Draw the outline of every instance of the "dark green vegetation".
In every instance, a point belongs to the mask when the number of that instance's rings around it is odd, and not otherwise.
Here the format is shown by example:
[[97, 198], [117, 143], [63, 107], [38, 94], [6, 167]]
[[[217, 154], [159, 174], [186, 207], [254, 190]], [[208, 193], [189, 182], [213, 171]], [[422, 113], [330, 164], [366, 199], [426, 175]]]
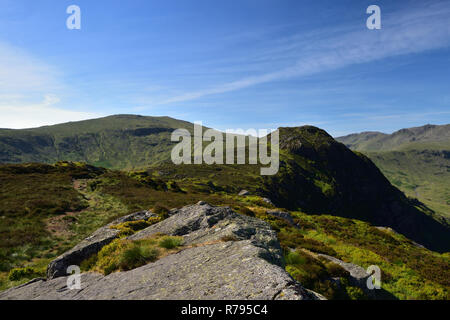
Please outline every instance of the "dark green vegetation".
[[92, 178], [104, 172], [103, 170], [92, 166], [63, 163], [59, 163], [54, 166], [40, 164], [18, 165], [0, 165], [0, 267], [0, 271], [8, 271], [16, 262], [33, 259], [36, 255], [49, 258], [56, 249], [55, 244], [48, 236], [47, 226], [48, 218], [64, 215], [67, 223], [76, 218], [66, 213], [83, 210], [89, 203], [72, 187], [72, 179], [81, 178]]
[[434, 211], [435, 218], [440, 220], [445, 219], [448, 223], [450, 216], [450, 125], [437, 126], [433, 125], [425, 125], [427, 126], [399, 130], [390, 135], [381, 133], [368, 133], [354, 134], [336, 139], [345, 144], [350, 148], [364, 153], [377, 165], [390, 182], [404, 192], [407, 196], [418, 199]]
[[[324, 131], [310, 126], [280, 129], [281, 159], [279, 174], [271, 177], [261, 177], [258, 165], [175, 165], [162, 161], [169, 156], [172, 145], [169, 140], [170, 132], [147, 132], [148, 136], [129, 136], [129, 128], [145, 128], [152, 121], [168, 121], [166, 128], [183, 126], [171, 119], [128, 116], [118, 116], [95, 120], [31, 130], [57, 132], [59, 136], [82, 135], [96, 129], [104, 139], [100, 144], [87, 143], [85, 147], [78, 148], [79, 142], [73, 143], [71, 150], [77, 154], [73, 159], [63, 152], [54, 153], [49, 149], [48, 154], [73, 160], [83, 153], [85, 162], [96, 163], [109, 159], [108, 167], [125, 168], [140, 167], [133, 171], [118, 171], [102, 169], [81, 163], [60, 162], [55, 165], [32, 164], [14, 165], [0, 165], [0, 287], [4, 288], [18, 284], [38, 275], [44, 275], [47, 262], [72, 247], [95, 230], [116, 218], [135, 211], [151, 209], [162, 219], [167, 217], [169, 209], [195, 203], [201, 200], [216, 205], [228, 205], [240, 213], [267, 220], [277, 232], [285, 253], [288, 271], [306, 286], [331, 298], [364, 298], [361, 291], [345, 283], [345, 275], [341, 269], [316, 255], [322, 253], [366, 267], [373, 264], [379, 265], [383, 272], [382, 285], [389, 297], [405, 299], [448, 299], [449, 256], [418, 247], [411, 239], [433, 250], [449, 252], [450, 238], [448, 227], [432, 218], [433, 212], [420, 202], [406, 197], [387, 180], [369, 158], [360, 153], [351, 151], [333, 139]], [[158, 254], [145, 243], [126, 243], [118, 261], [108, 271], [123, 270], [157, 259], [163, 251], [177, 244], [168, 239], [162, 247], [157, 244]], [[267, 215], [265, 211], [275, 207], [263, 201], [262, 197], [269, 197], [277, 207], [290, 210], [298, 227], [290, 225], [283, 220]], [[149, 222], [136, 222], [116, 226], [126, 235], [147, 226]], [[86, 146], [105, 146], [109, 143], [103, 154], [106, 158], [92, 157]], [[33, 152], [18, 152], [14, 161], [22, 161], [34, 153], [41, 158], [43, 153], [33, 148]], [[91, 259], [86, 268], [107, 271], [96, 264], [102, 259]], [[378, 229], [372, 226], [389, 226], [404, 235]], [[342, 278], [342, 288], [338, 289], [330, 277]], [[237, 196], [242, 189], [250, 190], [249, 196]], [[1, 146], [2, 155], [10, 152], [9, 147]], [[52, 162], [53, 158], [33, 160]], [[127, 138], [122, 139], [116, 132], [122, 132]], [[154, 139], [156, 146], [145, 146]], [[0, 133], [0, 144], [6, 137]], [[118, 159], [113, 165], [110, 159]], [[235, 241], [231, 238], [223, 241]]]

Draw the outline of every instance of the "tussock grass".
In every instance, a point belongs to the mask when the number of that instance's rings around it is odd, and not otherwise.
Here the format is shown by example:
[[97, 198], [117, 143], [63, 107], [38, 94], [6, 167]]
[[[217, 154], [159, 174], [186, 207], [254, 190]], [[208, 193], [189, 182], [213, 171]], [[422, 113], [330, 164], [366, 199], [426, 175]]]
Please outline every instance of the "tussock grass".
[[81, 264], [82, 271], [94, 271], [102, 273], [106, 275], [113, 272], [130, 270], [155, 261], [167, 255], [178, 251], [182, 249], [183, 238], [179, 237], [172, 237], [160, 234], [156, 234], [146, 239], [138, 240], [116, 239], [104, 247], [96, 254], [92, 256]]

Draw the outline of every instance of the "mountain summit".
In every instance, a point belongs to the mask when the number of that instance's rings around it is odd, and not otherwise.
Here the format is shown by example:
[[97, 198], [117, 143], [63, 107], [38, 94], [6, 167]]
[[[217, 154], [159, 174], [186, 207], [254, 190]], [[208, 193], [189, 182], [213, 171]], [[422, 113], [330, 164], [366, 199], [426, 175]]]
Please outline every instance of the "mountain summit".
[[280, 128], [280, 140], [281, 156], [280, 169], [278, 174], [264, 179], [264, 190], [266, 195], [279, 206], [294, 210], [299, 209], [315, 214], [324, 213], [357, 219], [370, 222], [375, 225], [388, 226], [429, 248], [440, 251], [448, 251], [450, 247], [450, 231], [448, 226], [440, 224], [430, 216], [430, 210], [412, 201], [390, 183], [368, 157], [360, 153], [352, 151], [342, 144], [336, 141], [322, 129], [310, 126], [305, 126], [294, 128]]

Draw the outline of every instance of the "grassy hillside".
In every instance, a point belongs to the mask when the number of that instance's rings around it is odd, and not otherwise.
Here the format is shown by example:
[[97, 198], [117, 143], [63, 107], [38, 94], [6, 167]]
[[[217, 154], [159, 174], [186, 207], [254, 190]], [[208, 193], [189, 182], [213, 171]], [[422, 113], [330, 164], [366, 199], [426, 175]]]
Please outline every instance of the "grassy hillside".
[[353, 149], [364, 153], [377, 165], [390, 182], [410, 197], [416, 198], [425, 204], [434, 211], [434, 216], [438, 219], [450, 221], [450, 125], [437, 126], [428, 125], [421, 127], [400, 130], [390, 135], [379, 133], [368, 133], [354, 134], [336, 139]]
[[168, 117], [149, 117], [130, 115], [117, 115], [103, 118], [62, 124], [31, 129], [14, 130], [10, 129], [0, 129], [0, 163], [20, 163], [29, 162], [52, 163], [59, 161], [81, 161], [102, 167], [120, 169], [129, 169], [146, 166], [170, 159], [170, 154], [173, 144], [170, 140], [170, 134], [174, 129], [181, 128], [192, 130], [193, 125], [187, 122], [173, 119]]
[[407, 196], [418, 199], [434, 211], [434, 216], [438, 219], [444, 218], [450, 224], [450, 151], [431, 151], [427, 150], [419, 151], [412, 150], [410, 151], [396, 151], [390, 152], [366, 153], [374, 162], [391, 182], [391, 183], [404, 192]]
[[[5, 288], [22, 283], [36, 276], [43, 276], [48, 262], [102, 225], [117, 217], [134, 211], [151, 208], [158, 212], [203, 200], [218, 205], [228, 205], [240, 213], [255, 216], [269, 222], [277, 233], [285, 254], [286, 270], [306, 287], [319, 292], [332, 299], [368, 299], [359, 289], [345, 284], [345, 272], [320, 258], [317, 254], [324, 253], [366, 268], [374, 263], [382, 268], [382, 287], [389, 299], [449, 299], [450, 260], [448, 254], [440, 254], [418, 246], [410, 240], [388, 229], [381, 230], [359, 220], [326, 215], [319, 215], [299, 210], [291, 211], [296, 226], [290, 225], [286, 221], [267, 214], [267, 209], [277, 209], [262, 200], [261, 196], [255, 194], [260, 179], [257, 171], [250, 166], [176, 166], [165, 165], [144, 171], [130, 172], [111, 171], [95, 168], [79, 163], [59, 163], [53, 166], [38, 164], [0, 166], [1, 190], [0, 205], [3, 230], [24, 230], [30, 226], [34, 228], [25, 232], [32, 235], [32, 239], [1, 232], [1, 249], [0, 288]], [[237, 192], [243, 188], [252, 190], [252, 195], [238, 197]], [[342, 284], [339, 288], [330, 277], [341, 277]], [[14, 194], [20, 194], [20, 201], [15, 201]], [[48, 202], [33, 201], [40, 198]], [[32, 181], [29, 187], [25, 181]], [[67, 203], [61, 203], [63, 197]]]

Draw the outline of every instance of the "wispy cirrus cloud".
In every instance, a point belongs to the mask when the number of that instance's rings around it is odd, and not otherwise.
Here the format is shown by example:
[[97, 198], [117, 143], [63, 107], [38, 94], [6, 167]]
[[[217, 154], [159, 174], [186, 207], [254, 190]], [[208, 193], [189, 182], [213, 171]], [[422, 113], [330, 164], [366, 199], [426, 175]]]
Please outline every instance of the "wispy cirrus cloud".
[[450, 14], [450, 3], [440, 2], [423, 2], [420, 6], [396, 12], [388, 13], [383, 15], [381, 30], [367, 30], [364, 24], [356, 26], [337, 26], [331, 29], [318, 30], [308, 34], [300, 34], [276, 40], [271, 44], [270, 48], [261, 52], [259, 57], [252, 57], [252, 63], [259, 61], [263, 70], [268, 69], [269, 61], [291, 61], [290, 65], [274, 70], [270, 70], [229, 82], [194, 91], [187, 92], [161, 100], [156, 104], [168, 104], [193, 100], [212, 95], [234, 91], [265, 83], [298, 77], [302, 77], [346, 67], [351, 65], [365, 63], [402, 55], [422, 52], [450, 46], [450, 25], [448, 21]]

